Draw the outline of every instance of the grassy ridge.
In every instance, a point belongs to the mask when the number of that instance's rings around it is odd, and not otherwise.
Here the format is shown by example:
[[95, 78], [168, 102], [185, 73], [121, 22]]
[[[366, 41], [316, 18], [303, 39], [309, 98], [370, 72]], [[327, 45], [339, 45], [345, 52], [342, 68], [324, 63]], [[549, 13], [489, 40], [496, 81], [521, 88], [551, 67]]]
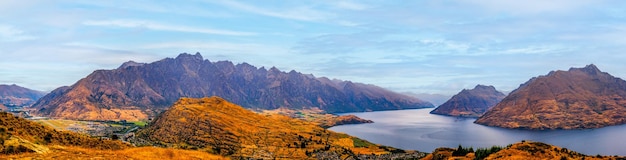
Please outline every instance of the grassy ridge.
[[182, 98], [167, 111], [162, 114], [147, 128], [138, 132], [138, 137], [142, 137], [159, 145], [202, 150], [217, 154], [248, 158], [277, 158], [300, 159], [313, 157], [318, 153], [329, 152], [340, 153], [344, 157], [354, 156], [356, 154], [385, 154], [390, 153], [387, 149], [345, 134], [332, 132], [322, 128], [313, 123], [291, 118], [281, 115], [273, 114], [263, 115], [252, 112], [218, 97], [202, 98], [203, 99]]

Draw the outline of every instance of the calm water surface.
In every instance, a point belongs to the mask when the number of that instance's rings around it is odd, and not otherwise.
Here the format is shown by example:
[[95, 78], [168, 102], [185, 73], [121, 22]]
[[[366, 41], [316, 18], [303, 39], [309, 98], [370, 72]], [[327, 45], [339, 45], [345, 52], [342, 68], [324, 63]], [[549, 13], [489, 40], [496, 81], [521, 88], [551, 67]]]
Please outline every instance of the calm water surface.
[[584, 154], [593, 155], [599, 154], [606, 155], [626, 155], [626, 125], [606, 127], [598, 129], [576, 130], [532, 131], [525, 130], [505, 129], [474, 124], [475, 118], [459, 118], [429, 114], [433, 108], [424, 109], [389, 111], [354, 113], [350, 113], [365, 119], [373, 120], [376, 123], [336, 126], [329, 129], [334, 131], [342, 132], [365, 139], [372, 142], [404, 149], [412, 149], [426, 152], [430, 152], [439, 147], [451, 147], [455, 148], [460, 144], [465, 146], [482, 147], [489, 147], [495, 145], [503, 146], [523, 140], [529, 140], [545, 142], [567, 148]]

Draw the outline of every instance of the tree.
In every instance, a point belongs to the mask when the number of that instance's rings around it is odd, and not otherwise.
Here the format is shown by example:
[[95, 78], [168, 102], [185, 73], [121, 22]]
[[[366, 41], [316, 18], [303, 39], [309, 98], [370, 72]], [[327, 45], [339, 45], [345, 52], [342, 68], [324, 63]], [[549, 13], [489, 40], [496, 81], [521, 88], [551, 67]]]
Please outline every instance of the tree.
[[463, 148], [460, 144], [457, 149], [458, 150], [453, 151], [452, 156], [465, 156], [468, 152], [469, 154], [469, 150], [465, 148]]

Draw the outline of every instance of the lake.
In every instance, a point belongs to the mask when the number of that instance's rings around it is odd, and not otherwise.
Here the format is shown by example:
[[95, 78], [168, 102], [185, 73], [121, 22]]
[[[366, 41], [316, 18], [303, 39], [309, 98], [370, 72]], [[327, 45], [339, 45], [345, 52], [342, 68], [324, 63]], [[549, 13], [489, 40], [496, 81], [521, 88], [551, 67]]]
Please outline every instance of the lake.
[[497, 128], [474, 124], [475, 118], [460, 118], [430, 114], [429, 112], [435, 108], [422, 109], [387, 111], [353, 113], [349, 113], [365, 119], [369, 119], [374, 121], [374, 123], [337, 126], [329, 128], [329, 130], [346, 133], [369, 141], [375, 143], [403, 149], [417, 150], [425, 152], [430, 152], [439, 147], [447, 147], [456, 148], [460, 144], [464, 146], [483, 147], [490, 147], [494, 145], [505, 146], [523, 140], [539, 141], [567, 148], [588, 155], [626, 155], [626, 125], [606, 127], [598, 129], [535, 131]]

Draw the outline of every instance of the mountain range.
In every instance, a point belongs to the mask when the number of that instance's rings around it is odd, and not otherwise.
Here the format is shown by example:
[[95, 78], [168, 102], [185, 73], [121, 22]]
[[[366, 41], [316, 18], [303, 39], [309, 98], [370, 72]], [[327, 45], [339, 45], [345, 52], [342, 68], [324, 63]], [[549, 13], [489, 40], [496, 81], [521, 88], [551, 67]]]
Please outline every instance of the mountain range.
[[436, 114], [453, 116], [468, 117], [478, 117], [502, 100], [505, 96], [504, 94], [496, 90], [494, 86], [477, 85], [472, 90], [464, 89], [443, 104], [438, 107], [429, 113]]
[[546, 75], [533, 78], [528, 81], [512, 92], [496, 105], [475, 121], [475, 123], [491, 126], [507, 128], [534, 129], [540, 130], [549, 129], [574, 129], [597, 128], [614, 125], [618, 125], [626, 123], [626, 81], [601, 71], [595, 65], [591, 64], [581, 68], [571, 68], [567, 71], [553, 71]]
[[116, 119], [131, 120], [145, 119], [153, 117], [165, 110], [181, 97], [195, 97], [218, 96], [226, 98], [247, 108], [258, 109], [274, 109], [282, 107], [295, 109], [316, 107], [329, 113], [355, 112], [422, 108], [435, 106], [429, 103], [416, 98], [397, 93], [372, 85], [356, 83], [349, 81], [333, 80], [323, 77], [319, 78], [294, 71], [283, 72], [274, 67], [267, 69], [263, 67], [258, 68], [246, 63], [236, 65], [228, 61], [211, 62], [204, 59], [198, 52], [194, 55], [184, 53], [174, 58], [168, 58], [151, 63], [139, 63], [131, 61], [122, 64], [119, 68], [111, 70], [97, 70], [73, 85], [56, 89], [33, 105], [38, 115], [60, 118], [88, 120], [112, 120]]
[[16, 106], [20, 107], [25, 106], [29, 106], [33, 104], [40, 98], [45, 95], [45, 93], [39, 91], [33, 90], [19, 86], [14, 84], [10, 85], [6, 85], [2, 84], [1, 86], [0, 84], [0, 105], [5, 106]]

